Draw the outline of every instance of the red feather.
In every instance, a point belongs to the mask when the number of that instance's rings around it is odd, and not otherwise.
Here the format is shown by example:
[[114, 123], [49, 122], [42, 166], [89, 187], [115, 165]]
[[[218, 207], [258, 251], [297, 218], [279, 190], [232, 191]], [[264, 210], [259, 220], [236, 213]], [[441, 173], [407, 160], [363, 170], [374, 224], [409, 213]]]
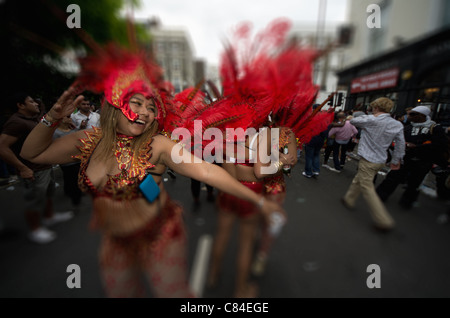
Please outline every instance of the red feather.
[[251, 26], [248, 22], [238, 26], [230, 42], [226, 44], [222, 57], [220, 69], [224, 91], [224, 99], [229, 100], [231, 105], [242, 103], [248, 104], [254, 111], [250, 126], [244, 128], [253, 127], [257, 129], [266, 124], [268, 115], [272, 113], [276, 119], [276, 127], [289, 127], [300, 140], [308, 140], [315, 131], [327, 126], [329, 116], [320, 114], [312, 115], [312, 107], [318, 92], [318, 87], [314, 85], [312, 77], [313, 65], [319, 53], [315, 49], [291, 45], [287, 45], [286, 37], [291, 25], [289, 21], [282, 19], [276, 19], [267, 28], [261, 31], [252, 39], [251, 34]]

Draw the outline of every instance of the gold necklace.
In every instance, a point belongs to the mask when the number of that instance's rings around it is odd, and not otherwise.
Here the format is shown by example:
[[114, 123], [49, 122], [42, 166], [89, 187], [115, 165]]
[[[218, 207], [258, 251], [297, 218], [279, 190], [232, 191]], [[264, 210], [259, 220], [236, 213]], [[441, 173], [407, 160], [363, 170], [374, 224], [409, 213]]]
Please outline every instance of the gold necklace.
[[118, 134], [117, 135], [115, 151], [115, 156], [119, 166], [118, 166], [120, 170], [128, 170], [130, 169], [133, 158], [133, 153], [131, 148], [131, 144], [134, 137]]

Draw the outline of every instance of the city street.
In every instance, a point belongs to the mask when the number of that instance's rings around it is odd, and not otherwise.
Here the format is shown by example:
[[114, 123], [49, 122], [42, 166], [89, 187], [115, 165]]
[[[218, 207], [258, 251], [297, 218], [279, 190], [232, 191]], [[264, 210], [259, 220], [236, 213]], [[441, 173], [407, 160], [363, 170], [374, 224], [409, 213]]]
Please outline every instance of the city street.
[[[310, 180], [302, 176], [304, 161], [302, 157], [287, 182], [288, 190], [285, 208], [288, 214], [288, 222], [273, 246], [264, 276], [254, 279], [258, 282], [261, 298], [450, 298], [450, 254], [447, 249], [450, 239], [450, 223], [438, 223], [438, 217], [448, 209], [444, 203], [422, 193], [416, 206], [410, 211], [402, 210], [397, 202], [402, 191], [399, 187], [386, 206], [398, 224], [392, 233], [379, 233], [374, 230], [365, 201], [360, 199], [355, 210], [349, 211], [342, 206], [339, 200], [347, 189], [356, 171], [356, 160], [349, 161], [341, 175], [323, 168], [319, 177]], [[72, 220], [53, 226], [59, 238], [47, 245], [36, 245], [28, 241], [22, 209], [21, 183], [0, 188], [1, 217], [7, 229], [0, 238], [0, 298], [104, 298], [98, 270], [97, 256], [100, 234], [88, 229], [91, 202], [89, 197], [84, 196], [81, 211]], [[196, 290], [201, 298], [228, 298], [233, 294], [235, 262], [237, 238], [235, 234], [230, 242], [218, 287], [212, 291], [204, 288], [204, 276], [210, 243], [214, 235], [216, 215], [215, 204], [206, 201], [206, 191], [201, 192], [201, 205], [195, 208], [190, 191], [190, 180], [182, 176], [172, 179], [166, 173], [165, 184], [171, 196], [184, 205], [189, 242], [189, 264], [192, 281], [196, 275]], [[66, 282], [68, 276], [67, 267], [72, 264], [79, 265], [81, 272], [81, 288], [68, 289]], [[367, 281], [372, 272], [367, 268], [373, 264], [379, 266], [380, 288], [368, 288]], [[70, 206], [59, 185], [57, 189], [56, 211], [67, 211]], [[203, 253], [203, 271], [201, 265], [199, 253]], [[57, 167], [58, 182], [61, 182], [60, 171]], [[383, 179], [380, 175], [377, 182]]]

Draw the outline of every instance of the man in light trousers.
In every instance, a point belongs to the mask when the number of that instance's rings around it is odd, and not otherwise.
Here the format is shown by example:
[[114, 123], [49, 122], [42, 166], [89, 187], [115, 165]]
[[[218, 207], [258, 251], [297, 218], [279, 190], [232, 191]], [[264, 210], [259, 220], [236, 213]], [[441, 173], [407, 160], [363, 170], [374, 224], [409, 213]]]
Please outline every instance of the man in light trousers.
[[392, 118], [390, 114], [394, 104], [390, 99], [383, 97], [373, 101], [370, 105], [373, 110], [372, 115], [361, 116], [350, 121], [354, 126], [362, 130], [361, 137], [358, 148], [358, 154], [361, 158], [358, 167], [358, 171], [345, 195], [341, 200], [344, 206], [350, 209], [354, 208], [357, 199], [361, 193], [368, 204], [371, 216], [375, 226], [378, 230], [385, 231], [392, 230], [395, 226], [395, 222], [376, 193], [374, 182], [374, 178], [380, 170], [386, 166], [388, 148], [395, 142], [395, 145], [390, 166], [391, 170], [398, 170], [402, 159], [405, 153], [405, 143], [403, 125], [398, 121]]

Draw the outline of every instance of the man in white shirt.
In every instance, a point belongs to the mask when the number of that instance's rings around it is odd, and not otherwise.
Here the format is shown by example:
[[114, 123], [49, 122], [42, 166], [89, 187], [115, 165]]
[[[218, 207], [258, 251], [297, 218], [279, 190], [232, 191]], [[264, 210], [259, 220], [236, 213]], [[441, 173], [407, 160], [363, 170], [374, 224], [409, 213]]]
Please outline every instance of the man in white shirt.
[[398, 121], [392, 118], [390, 114], [394, 104], [390, 99], [382, 97], [369, 104], [372, 108], [373, 114], [354, 118], [350, 122], [356, 127], [362, 129], [358, 150], [358, 154], [361, 158], [358, 166], [358, 171], [347, 192], [341, 201], [346, 208], [354, 208], [357, 199], [360, 193], [362, 193], [369, 206], [370, 212], [375, 225], [377, 229], [385, 231], [392, 230], [396, 224], [376, 192], [374, 183], [373, 181], [379, 170], [385, 167], [387, 159], [387, 150], [394, 141], [395, 145], [390, 164], [391, 170], [399, 170], [401, 161], [405, 154], [405, 143], [403, 125]]
[[100, 116], [97, 112], [92, 112], [91, 109], [90, 103], [88, 100], [84, 100], [79, 107], [77, 112], [71, 115], [71, 120], [72, 118], [73, 123], [78, 130], [89, 129], [93, 127], [100, 127]]

